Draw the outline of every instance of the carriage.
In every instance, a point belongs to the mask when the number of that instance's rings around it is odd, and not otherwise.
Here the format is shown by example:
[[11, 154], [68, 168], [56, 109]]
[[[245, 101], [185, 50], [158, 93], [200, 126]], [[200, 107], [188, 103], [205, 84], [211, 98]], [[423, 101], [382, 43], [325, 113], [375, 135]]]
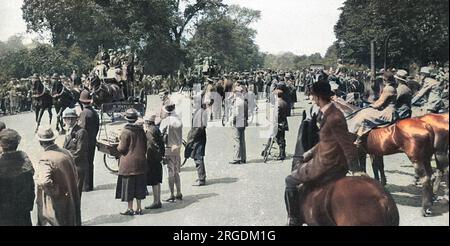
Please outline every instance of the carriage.
[[[134, 108], [139, 112], [141, 116], [144, 116], [146, 106], [142, 103], [134, 102], [117, 102], [115, 103], [106, 103], [102, 104], [100, 114], [100, 128], [99, 133], [97, 137], [97, 141], [96, 145], [98, 150], [103, 153], [103, 161], [105, 166], [107, 170], [114, 174], [118, 174], [119, 160], [120, 154], [117, 148], [119, 144], [119, 140], [120, 132], [123, 127], [126, 123], [122, 118], [118, 120], [114, 120], [114, 114], [120, 114], [124, 113], [127, 109]], [[105, 113], [106, 114], [111, 116], [109, 120], [104, 117]]]

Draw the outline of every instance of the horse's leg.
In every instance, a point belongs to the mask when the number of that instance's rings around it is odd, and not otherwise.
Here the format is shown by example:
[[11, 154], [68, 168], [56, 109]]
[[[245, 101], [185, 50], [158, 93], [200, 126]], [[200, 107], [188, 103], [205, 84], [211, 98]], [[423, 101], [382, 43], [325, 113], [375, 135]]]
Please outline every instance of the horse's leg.
[[35, 111], [35, 119], [36, 123], [38, 123], [40, 108], [41, 107], [36, 107], [34, 111]]
[[60, 134], [65, 134], [66, 132], [64, 128], [64, 122], [62, 118], [62, 114], [66, 107], [61, 107], [58, 114], [58, 119], [59, 119], [58, 121], [61, 128]]
[[376, 160], [376, 156], [372, 155], [369, 155], [370, 157], [371, 162], [374, 176], [374, 180], [375, 179], [378, 181], [380, 181], [379, 172], [379, 168], [378, 164]]
[[362, 148], [358, 148], [358, 155], [360, 167], [362, 171], [367, 172], [366, 169], [366, 158], [367, 154]]
[[41, 107], [43, 108], [39, 108], [39, 111], [36, 111], [36, 113], [38, 116], [37, 121], [37, 125], [35, 131], [36, 132], [38, 131], [42, 118], [43, 114], [45, 110], [45, 108]]
[[431, 214], [431, 210], [433, 191], [432, 192], [431, 178], [431, 174], [432, 172], [430, 160], [426, 161], [417, 161], [413, 162], [413, 164], [415, 171], [416, 175], [419, 176], [420, 182], [422, 185], [422, 214], [423, 216], [427, 216]]
[[55, 105], [56, 117], [56, 129], [59, 133], [60, 128], [59, 130], [59, 115], [60, 107]]
[[377, 164], [378, 170], [380, 174], [381, 183], [384, 187], [387, 183], [387, 180], [385, 175], [384, 166], [384, 161], [383, 156], [375, 156], [375, 160]]
[[[50, 126], [52, 122], [52, 115], [53, 117], [52, 110], [52, 106], [49, 106], [47, 109], [49, 116], [49, 122]], [[42, 110], [45, 111], [45, 109]], [[43, 112], [42, 113], [43, 115]], [[42, 115], [41, 116], [42, 118]]]

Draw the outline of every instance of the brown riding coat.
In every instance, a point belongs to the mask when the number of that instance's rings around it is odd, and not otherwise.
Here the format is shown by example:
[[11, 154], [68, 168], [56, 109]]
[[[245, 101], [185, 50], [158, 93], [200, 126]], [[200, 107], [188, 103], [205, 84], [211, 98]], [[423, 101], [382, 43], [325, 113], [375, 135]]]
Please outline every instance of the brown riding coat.
[[352, 137], [348, 131], [346, 122], [343, 113], [332, 104], [324, 113], [319, 134], [320, 141], [310, 150], [304, 154], [304, 160], [306, 163], [300, 165], [293, 171], [292, 175], [298, 179], [303, 183], [312, 181], [333, 170], [348, 170], [348, 166], [358, 160], [357, 150], [352, 140]]

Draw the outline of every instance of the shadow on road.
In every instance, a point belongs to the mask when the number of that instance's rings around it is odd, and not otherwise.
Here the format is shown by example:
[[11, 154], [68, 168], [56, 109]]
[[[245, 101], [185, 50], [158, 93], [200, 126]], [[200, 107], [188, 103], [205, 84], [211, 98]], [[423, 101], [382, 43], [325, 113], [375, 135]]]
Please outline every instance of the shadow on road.
[[206, 186], [209, 185], [221, 183], [227, 184], [237, 182], [238, 180], [238, 178], [226, 177], [224, 178], [210, 179], [208, 180], [207, 178]]
[[194, 166], [186, 166], [186, 165], [182, 167], [181, 168], [180, 170], [184, 172], [192, 172], [196, 171], [196, 167]]
[[90, 220], [86, 221], [81, 225], [86, 226], [98, 225], [116, 223], [122, 223], [127, 222], [133, 219], [133, 216], [126, 216], [118, 214], [114, 214], [110, 215], [102, 215], [94, 218]]
[[[401, 205], [413, 207], [421, 208], [422, 199], [421, 197], [422, 191], [422, 187], [414, 186], [416, 185], [401, 186], [390, 184], [386, 185], [386, 189], [390, 192], [396, 203]], [[449, 211], [449, 204], [447, 200], [444, 199], [433, 203], [431, 209], [433, 213], [430, 217], [439, 216]], [[438, 192], [438, 195], [443, 195], [444, 192], [442, 190]]]
[[94, 191], [103, 190], [108, 190], [115, 189], [116, 187], [116, 183], [110, 183], [112, 184], [107, 184], [99, 185], [94, 188]]
[[144, 211], [144, 215], [149, 214], [157, 214], [166, 212], [177, 209], [181, 209], [185, 208], [194, 203], [198, 202], [202, 199], [210, 198], [211, 197], [218, 196], [218, 194], [216, 193], [209, 193], [205, 194], [201, 194], [184, 196], [182, 201], [177, 200], [176, 202], [164, 202], [161, 209], [145, 209]]
[[414, 174], [402, 171], [396, 170], [385, 170], [385, 173], [397, 174], [410, 176], [413, 177], [414, 177]]

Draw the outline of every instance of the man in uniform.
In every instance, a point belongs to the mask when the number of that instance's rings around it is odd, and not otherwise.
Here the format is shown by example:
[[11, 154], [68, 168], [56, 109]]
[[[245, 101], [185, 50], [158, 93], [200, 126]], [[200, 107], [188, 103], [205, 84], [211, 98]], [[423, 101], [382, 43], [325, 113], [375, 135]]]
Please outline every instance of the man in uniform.
[[319, 106], [322, 116], [320, 120], [321, 126], [319, 134], [319, 142], [302, 156], [295, 165], [294, 170], [286, 179], [285, 199], [288, 216], [288, 225], [295, 226], [303, 224], [302, 212], [299, 205], [305, 198], [304, 190], [297, 187], [306, 183], [310, 183], [324, 179], [344, 177], [348, 170], [357, 172], [359, 167], [357, 150], [352, 142], [352, 138], [348, 131], [346, 122], [343, 113], [331, 103], [332, 92], [329, 83], [321, 81], [313, 84], [311, 88], [311, 93], [313, 96], [313, 101]]
[[276, 141], [280, 149], [279, 155], [277, 160], [284, 160], [286, 157], [286, 153], [285, 151], [286, 147], [285, 132], [289, 130], [287, 118], [290, 110], [289, 106], [283, 97], [283, 91], [286, 89], [284, 84], [278, 84], [274, 92], [276, 99], [274, 110], [274, 119], [275, 119], [274, 123], [276, 127], [277, 131], [276, 137]]
[[99, 130], [99, 116], [97, 112], [93, 109], [92, 104], [92, 98], [88, 90], [83, 90], [80, 95], [79, 101], [83, 104], [83, 110], [80, 115], [79, 120], [79, 126], [87, 131], [87, 147], [86, 149], [88, 157], [88, 164], [86, 172], [85, 183], [84, 181], [83, 191], [92, 191], [94, 186], [94, 178], [93, 174], [94, 168], [94, 160], [97, 134]]

